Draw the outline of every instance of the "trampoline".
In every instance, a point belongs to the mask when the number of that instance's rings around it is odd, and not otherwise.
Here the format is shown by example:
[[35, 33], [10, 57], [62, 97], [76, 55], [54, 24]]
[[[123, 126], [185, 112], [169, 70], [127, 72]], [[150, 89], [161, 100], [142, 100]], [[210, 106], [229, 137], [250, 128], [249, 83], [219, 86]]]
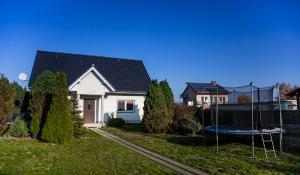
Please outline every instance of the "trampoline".
[[[203, 132], [205, 131], [215, 133], [217, 153], [219, 150], [219, 134], [237, 135], [246, 136], [251, 136], [252, 144], [252, 157], [255, 157], [255, 141], [254, 137], [257, 135], [261, 135], [266, 156], [267, 158], [267, 151], [264, 142], [263, 135], [268, 134], [272, 138], [272, 134], [279, 134], [279, 141], [280, 153], [282, 153], [282, 136], [285, 131], [283, 128], [280, 93], [279, 84], [261, 88], [254, 86], [252, 82], [248, 85], [237, 87], [203, 87], [202, 92], [210, 95], [210, 125], [203, 128]], [[206, 103], [202, 100], [202, 122], [204, 125], [204, 111]], [[278, 119], [275, 124], [275, 116], [274, 111], [277, 110]], [[225, 97], [226, 100], [219, 104], [219, 99]], [[275, 157], [276, 157], [274, 146], [272, 141], [273, 148]], [[230, 123], [223, 124], [225, 120]], [[268, 118], [268, 121], [262, 121]], [[273, 91], [277, 89], [277, 93]], [[225, 118], [229, 115], [229, 118]], [[269, 121], [271, 118], [273, 121]]]
[[254, 135], [259, 135], [263, 132], [264, 133], [278, 134], [286, 132], [285, 131], [285, 130], [280, 128], [266, 129], [259, 130], [243, 129], [235, 129], [228, 126], [217, 126], [219, 127], [213, 126], [208, 126], [203, 129], [206, 131], [215, 133], [216, 132], [223, 134], [240, 135], [249, 135], [247, 136]]

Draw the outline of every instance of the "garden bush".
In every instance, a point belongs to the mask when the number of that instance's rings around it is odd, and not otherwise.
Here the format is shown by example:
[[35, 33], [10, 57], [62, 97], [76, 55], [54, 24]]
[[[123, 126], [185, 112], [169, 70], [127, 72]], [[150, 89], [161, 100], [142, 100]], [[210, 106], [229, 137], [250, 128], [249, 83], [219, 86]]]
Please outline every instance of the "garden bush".
[[149, 90], [146, 96], [144, 103], [144, 116], [141, 123], [144, 131], [150, 133], [163, 133], [167, 131], [172, 121], [171, 115], [170, 117], [169, 111], [165, 102], [163, 91], [157, 81], [158, 80], [152, 80], [152, 81], [150, 85]]
[[10, 117], [13, 112], [14, 104], [15, 93], [14, 89], [12, 85], [9, 81], [4, 75], [0, 74], [0, 135], [7, 131], [8, 125], [5, 123], [9, 122]]
[[27, 136], [28, 133], [26, 125], [24, 121], [18, 116], [12, 123], [12, 124], [9, 130], [9, 134], [12, 136], [17, 137], [23, 137]]
[[70, 106], [72, 118], [74, 130], [74, 136], [75, 138], [79, 138], [85, 134], [86, 134], [87, 130], [84, 126], [83, 128], [84, 123], [84, 119], [79, 115], [83, 112], [80, 110], [79, 109], [79, 103], [77, 97], [77, 93], [75, 92], [74, 94], [74, 91], [71, 95], [70, 102]]
[[30, 126], [30, 130], [32, 138], [36, 139], [39, 132], [39, 124], [40, 124], [39, 120], [37, 116], [34, 116], [31, 121]]
[[115, 127], [120, 128], [125, 126], [126, 122], [124, 119], [120, 118], [113, 118], [109, 120], [108, 125], [110, 127]]
[[180, 118], [182, 119], [178, 119], [173, 122], [172, 127], [173, 132], [178, 133], [183, 135], [194, 134], [198, 132], [201, 128], [201, 125], [194, 120], [189, 118]]
[[197, 107], [193, 107], [192, 105], [192, 107], [184, 104], [178, 104], [180, 105], [176, 105], [174, 112], [174, 118], [175, 120], [183, 118], [192, 118], [190, 119], [194, 118], [198, 110], [198, 108]]
[[41, 139], [45, 142], [59, 143], [61, 144], [65, 143], [69, 141], [73, 138], [73, 125], [71, 113], [70, 109], [70, 105], [68, 97], [68, 93], [67, 78], [65, 74], [63, 73], [57, 73], [55, 83], [55, 87], [52, 96], [51, 101], [51, 105], [48, 113], [47, 114], [46, 121], [44, 126], [42, 129]]

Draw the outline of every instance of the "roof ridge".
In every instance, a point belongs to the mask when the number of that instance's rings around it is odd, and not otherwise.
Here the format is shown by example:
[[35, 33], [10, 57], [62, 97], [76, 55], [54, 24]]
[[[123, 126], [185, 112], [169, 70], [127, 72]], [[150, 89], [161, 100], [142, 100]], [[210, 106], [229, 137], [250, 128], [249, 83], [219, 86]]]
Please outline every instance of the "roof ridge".
[[38, 50], [35, 52], [40, 53], [48, 53], [55, 54], [70, 55], [82, 56], [87, 57], [101, 58], [104, 59], [112, 59], [116, 60], [116, 59], [118, 60], [131, 61], [144, 62], [141, 60], [137, 59], [125, 58], [121, 58], [106, 56], [91, 55], [87, 54], [83, 54], [71, 53], [62, 52], [52, 51]]
[[[211, 84], [211, 82], [207, 82], [209, 83], [205, 82], [203, 83], [191, 82], [186, 82], [186, 84]], [[218, 83], [217, 82], [217, 84], [218, 84]]]

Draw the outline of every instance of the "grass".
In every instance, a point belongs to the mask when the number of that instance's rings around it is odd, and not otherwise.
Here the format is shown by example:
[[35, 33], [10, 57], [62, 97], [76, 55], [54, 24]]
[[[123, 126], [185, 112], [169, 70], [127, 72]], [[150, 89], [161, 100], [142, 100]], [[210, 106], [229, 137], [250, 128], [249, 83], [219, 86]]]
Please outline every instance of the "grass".
[[140, 132], [138, 128], [130, 126], [124, 129], [110, 128], [103, 129], [109, 132], [135, 144], [148, 149], [165, 156], [186, 164], [207, 172], [211, 174], [265, 174], [300, 174], [300, 156], [296, 154], [286, 153], [278, 156], [277, 160], [270, 154], [270, 158], [265, 159], [263, 150], [259, 149], [255, 151], [256, 155], [254, 159], [249, 158], [251, 155], [251, 146], [239, 143], [229, 143], [220, 145], [219, 153], [217, 155], [215, 145], [208, 145], [203, 143], [203, 138], [200, 136], [184, 136], [165, 134], [147, 134]]
[[69, 143], [63, 145], [55, 144], [43, 143], [36, 140], [10, 140], [4, 139], [0, 140], [0, 174], [62, 174], [103, 174], [107, 175], [112, 174], [175, 174], [171, 170], [167, 169], [124, 148], [109, 140], [89, 131], [87, 135], [80, 139], [74, 139]]

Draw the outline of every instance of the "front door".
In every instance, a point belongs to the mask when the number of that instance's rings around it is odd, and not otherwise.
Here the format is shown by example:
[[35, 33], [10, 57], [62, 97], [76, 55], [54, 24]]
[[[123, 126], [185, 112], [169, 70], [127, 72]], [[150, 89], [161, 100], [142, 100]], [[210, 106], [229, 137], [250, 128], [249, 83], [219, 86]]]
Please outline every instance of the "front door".
[[85, 99], [84, 102], [84, 119], [85, 123], [95, 123], [95, 100], [93, 99]]

